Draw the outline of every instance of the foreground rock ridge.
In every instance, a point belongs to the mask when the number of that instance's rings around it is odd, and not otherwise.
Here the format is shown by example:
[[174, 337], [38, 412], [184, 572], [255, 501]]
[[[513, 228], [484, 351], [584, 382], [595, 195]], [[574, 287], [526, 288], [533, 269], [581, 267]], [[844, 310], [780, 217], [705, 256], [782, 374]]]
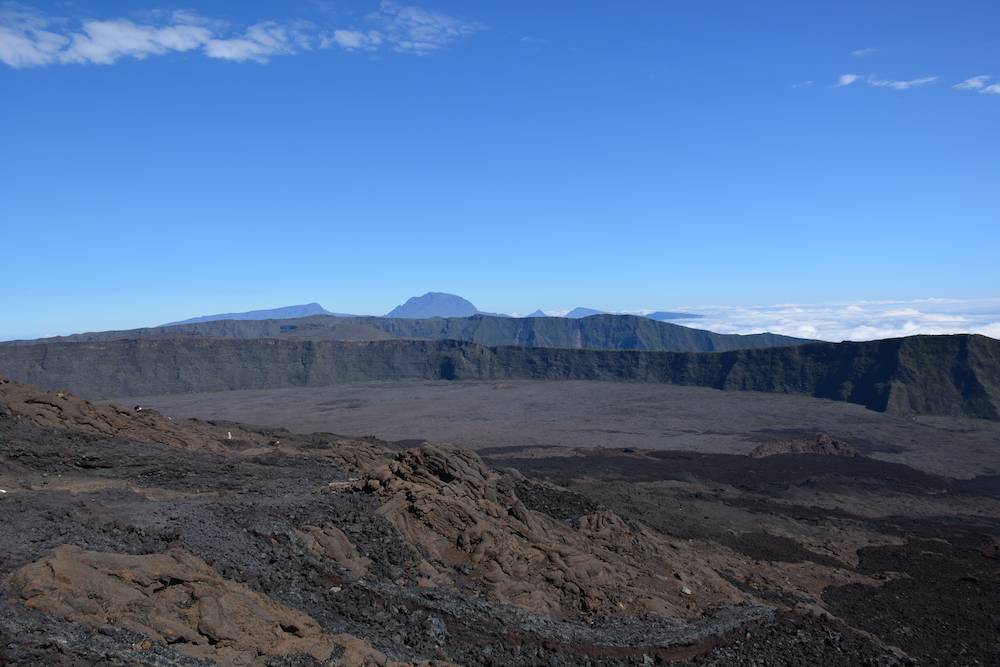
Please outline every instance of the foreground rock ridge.
[[825, 434], [801, 440], [777, 437], [748, 456], [562, 448], [550, 451], [513, 446], [479, 454], [447, 443], [411, 445], [325, 434], [298, 435], [281, 430], [166, 418], [150, 410], [93, 404], [74, 395], [3, 380], [0, 384], [0, 520], [6, 528], [0, 558], [0, 664], [241, 665], [522, 665], [996, 664], [1000, 656], [995, 636], [1000, 549], [1000, 487], [988, 480], [956, 481], [868, 458], [858, 448]]
[[0, 346], [0, 373], [24, 382], [56, 389], [68, 389], [93, 399], [186, 392], [318, 386], [355, 381], [411, 379], [446, 380], [607, 380], [661, 383], [739, 390], [800, 394], [860, 404], [870, 409], [906, 415], [954, 415], [1000, 420], [1000, 341], [977, 335], [923, 336], [855, 343], [825, 343], [714, 353], [685, 353], [521, 347], [489, 347], [458, 341], [394, 340], [363, 342], [269, 338], [183, 337], [124, 339], [90, 342]]

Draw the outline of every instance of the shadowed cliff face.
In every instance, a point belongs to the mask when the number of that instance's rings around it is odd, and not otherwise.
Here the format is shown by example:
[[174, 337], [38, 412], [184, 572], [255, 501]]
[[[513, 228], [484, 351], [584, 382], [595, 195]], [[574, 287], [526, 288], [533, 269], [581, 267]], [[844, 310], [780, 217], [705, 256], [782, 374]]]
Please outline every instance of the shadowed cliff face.
[[966, 414], [996, 420], [1000, 419], [1000, 342], [983, 336], [948, 336], [944, 337], [913, 337], [902, 340], [898, 363], [885, 409], [898, 412]]
[[263, 339], [176, 338], [0, 347], [0, 373], [17, 380], [57, 389], [66, 389], [95, 398], [187, 392], [330, 385], [343, 382], [405, 379], [488, 380], [521, 379], [554, 380], [604, 380], [663, 383], [740, 390], [803, 394], [860, 404], [874, 410], [906, 414], [947, 414], [1000, 420], [1000, 342], [981, 336], [926, 336], [859, 343], [821, 343], [795, 347], [737, 351], [713, 354], [503, 347], [491, 348], [465, 342], [397, 340], [357, 343]]

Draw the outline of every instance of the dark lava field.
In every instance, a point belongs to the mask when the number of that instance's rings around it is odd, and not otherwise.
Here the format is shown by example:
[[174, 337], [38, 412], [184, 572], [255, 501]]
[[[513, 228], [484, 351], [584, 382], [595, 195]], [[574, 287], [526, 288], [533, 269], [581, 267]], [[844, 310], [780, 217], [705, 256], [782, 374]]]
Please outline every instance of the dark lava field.
[[[978, 434], [968, 441], [985, 447], [992, 431], [976, 432], [976, 420], [929, 424], [941, 447], [953, 452], [960, 474], [904, 464], [886, 455], [885, 437], [906, 432], [906, 422], [873, 426], [869, 435], [804, 418], [805, 428], [766, 430], [721, 410], [715, 431], [744, 434], [719, 447], [598, 446], [587, 440], [556, 446], [537, 441], [520, 443], [516, 428], [500, 443], [433, 442], [424, 431], [407, 438], [377, 439], [185, 419], [180, 411], [93, 404], [71, 395], [4, 381], [0, 386], [0, 510], [4, 527], [0, 563], [0, 663], [7, 665], [398, 665], [994, 665], [1000, 663], [1000, 483], [995, 473], [966, 466], [961, 423]], [[913, 438], [907, 447], [930, 448], [930, 439]]]
[[847, 442], [869, 456], [937, 474], [966, 478], [1000, 474], [1000, 422], [952, 416], [900, 415], [875, 411], [849, 403], [788, 394], [719, 391], [715, 389], [661, 384], [587, 381], [507, 381], [503, 382], [397, 380], [276, 389], [172, 394], [123, 398], [120, 403], [149, 405], [169, 416], [217, 419], [284, 427], [300, 433], [320, 431], [372, 435], [385, 440], [446, 442], [472, 448], [529, 446], [596, 447], [685, 450], [713, 453], [747, 454], [762, 442], [787, 437], [808, 437], [822, 432]]

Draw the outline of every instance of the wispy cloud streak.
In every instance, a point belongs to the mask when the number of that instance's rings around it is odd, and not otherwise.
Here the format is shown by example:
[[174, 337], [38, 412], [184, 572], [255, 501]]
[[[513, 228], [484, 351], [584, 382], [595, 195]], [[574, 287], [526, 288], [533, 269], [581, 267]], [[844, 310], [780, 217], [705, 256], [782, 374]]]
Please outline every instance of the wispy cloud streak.
[[864, 48], [858, 49], [851, 51], [851, 55], [858, 58], [863, 58], [871, 56], [877, 53], [879, 49], [870, 47], [868, 48]]
[[868, 78], [868, 85], [877, 88], [889, 88], [895, 90], [907, 90], [913, 88], [927, 85], [936, 82], [939, 77], [935, 76], [928, 76], [911, 80], [891, 80], [881, 79], [874, 75]]
[[456, 41], [483, 29], [482, 25], [476, 22], [463, 20], [439, 13], [413, 6], [405, 6], [391, 0], [384, 0], [381, 4], [379, 10], [368, 18], [384, 38], [396, 51], [423, 54], [443, 48]]
[[987, 83], [991, 77], [987, 75], [978, 75], [980, 76], [975, 76], [953, 86], [953, 88], [957, 90], [972, 91], [981, 90], [987, 86]]
[[241, 62], [265, 63], [275, 56], [286, 56], [318, 49], [338, 47], [347, 51], [371, 51], [386, 47], [401, 53], [423, 54], [442, 49], [484, 28], [481, 24], [416, 7], [385, 0], [377, 11], [367, 17], [364, 28], [325, 28], [309, 22], [290, 20], [269, 20], [245, 27], [237, 27], [190, 12], [146, 12], [143, 19], [123, 18], [70, 20], [46, 15], [14, 4], [0, 5], [0, 61], [13, 69], [62, 64], [111, 64], [123, 59], [142, 59], [174, 53], [198, 52], [210, 58]]
[[965, 91], [972, 91], [984, 94], [995, 94], [1000, 95], [1000, 83], [988, 84], [992, 77], [988, 75], [979, 75], [970, 78], [953, 86], [954, 90]]

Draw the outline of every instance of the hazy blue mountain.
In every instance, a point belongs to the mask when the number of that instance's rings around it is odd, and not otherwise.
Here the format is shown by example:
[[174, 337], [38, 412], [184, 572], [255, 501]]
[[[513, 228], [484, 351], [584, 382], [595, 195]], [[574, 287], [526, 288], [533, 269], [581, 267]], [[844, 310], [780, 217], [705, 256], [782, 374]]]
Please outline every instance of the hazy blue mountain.
[[672, 321], [684, 319], [693, 319], [702, 318], [704, 315], [690, 313], [663, 311], [657, 311], [646, 314], [646, 317], [657, 321]]
[[767, 333], [748, 335], [720, 334], [638, 316], [606, 314], [582, 318], [546, 317], [520, 318], [489, 316], [481, 313], [470, 317], [441, 318], [338, 317], [323, 315], [281, 320], [226, 320], [123, 331], [92, 332], [32, 341], [0, 342], [0, 349], [10, 346], [76, 342], [94, 342], [124, 339], [149, 339], [170, 336], [211, 336], [227, 338], [278, 338], [305, 341], [374, 341], [388, 339], [419, 339], [467, 341], [489, 346], [511, 346], [614, 350], [655, 350], [681, 352], [710, 352], [803, 344], [812, 341]]
[[542, 310], [539, 309], [523, 317], [527, 318], [548, 317], [548, 315]]
[[256, 320], [279, 319], [291, 319], [319, 315], [339, 315], [326, 310], [317, 302], [307, 304], [288, 306], [271, 309], [258, 310], [235, 313], [228, 313], [195, 317], [182, 321], [169, 323], [161, 326], [168, 326], [226, 320]]
[[429, 292], [421, 296], [410, 298], [403, 304], [390, 311], [385, 317], [390, 318], [403, 318], [410, 319], [444, 317], [469, 317], [480, 313], [475, 305], [462, 297], [452, 294], [436, 292]]
[[566, 313], [565, 317], [574, 319], [579, 318], [588, 317], [594, 315], [606, 314], [606, 311], [602, 311], [590, 308], [582, 307], [578, 307]]

